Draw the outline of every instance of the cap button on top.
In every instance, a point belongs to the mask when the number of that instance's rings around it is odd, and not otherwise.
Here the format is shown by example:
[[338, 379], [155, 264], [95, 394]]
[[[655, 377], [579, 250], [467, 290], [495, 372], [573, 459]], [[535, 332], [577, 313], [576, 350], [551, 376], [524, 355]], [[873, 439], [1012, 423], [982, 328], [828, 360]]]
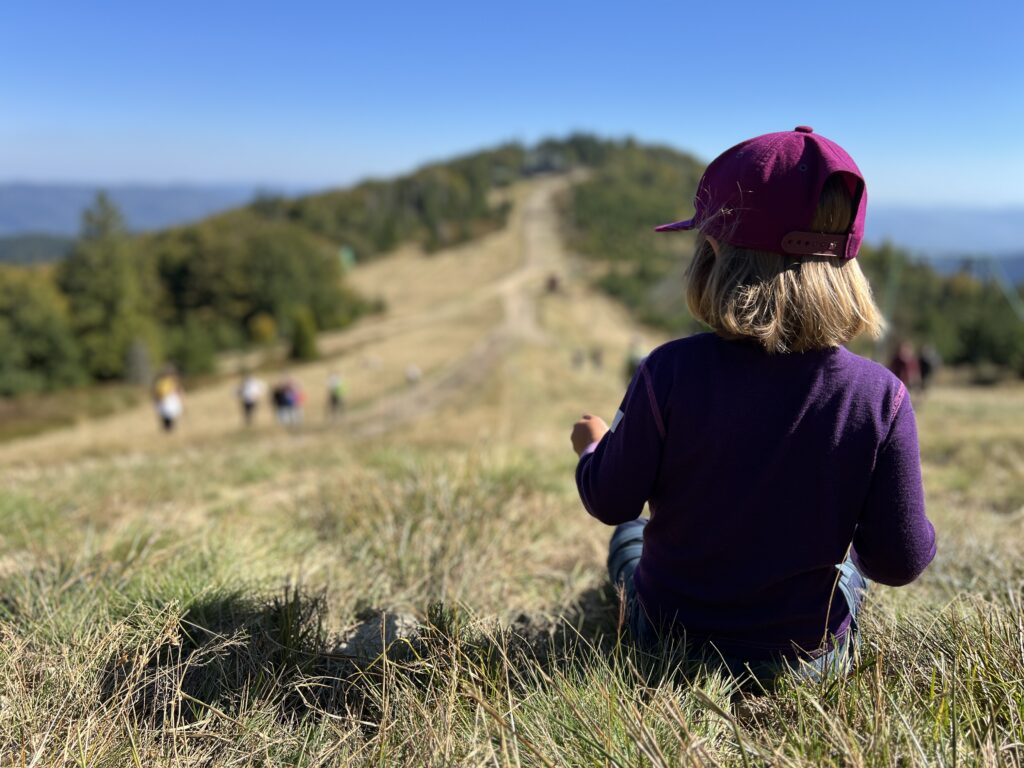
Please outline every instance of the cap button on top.
[[807, 133], [813, 133], [813, 128], [809, 126], [803, 125], [795, 127], [794, 131], [798, 132]]

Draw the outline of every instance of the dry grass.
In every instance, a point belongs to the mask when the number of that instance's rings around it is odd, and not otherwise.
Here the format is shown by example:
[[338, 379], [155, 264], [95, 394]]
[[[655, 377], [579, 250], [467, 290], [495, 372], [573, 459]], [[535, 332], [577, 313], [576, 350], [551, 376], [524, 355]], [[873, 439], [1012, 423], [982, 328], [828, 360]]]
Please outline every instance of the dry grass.
[[[1024, 495], [1024, 389], [938, 389], [919, 408], [929, 507], [940, 536], [939, 558], [918, 582], [903, 590], [876, 589], [867, 603], [865, 640], [857, 673], [814, 685], [789, 681], [767, 696], [751, 696], [717, 673], [683, 668], [678, 657], [644, 658], [618, 642], [616, 599], [603, 584], [607, 531], [586, 516], [575, 497], [567, 428], [583, 406], [611, 412], [621, 395], [620, 359], [634, 330], [620, 310], [570, 280], [567, 295], [545, 298], [539, 288], [548, 269], [569, 273], [541, 211], [538, 225], [490, 252], [478, 287], [452, 287], [459, 259], [440, 254], [448, 292], [410, 310], [374, 344], [396, 372], [412, 351], [434, 361], [423, 385], [429, 396], [377, 394], [403, 385], [367, 376], [356, 385], [363, 402], [347, 422], [286, 433], [266, 427], [243, 434], [228, 390], [199, 393], [210, 422], [161, 443], [145, 410], [3, 447], [6, 469], [0, 514], [0, 765], [231, 765], [1020, 765], [1024, 758], [1024, 629], [1022, 623]], [[351, 644], [351, 628], [401, 625], [410, 616], [420, 627], [415, 636], [374, 659]], [[367, 437], [360, 414], [383, 402], [402, 409], [386, 433]], [[609, 370], [570, 369], [573, 349], [605, 346]], [[344, 355], [363, 355], [358, 329], [334, 342]], [[315, 383], [331, 362], [295, 371]], [[522, 262], [501, 250], [532, 241]]]

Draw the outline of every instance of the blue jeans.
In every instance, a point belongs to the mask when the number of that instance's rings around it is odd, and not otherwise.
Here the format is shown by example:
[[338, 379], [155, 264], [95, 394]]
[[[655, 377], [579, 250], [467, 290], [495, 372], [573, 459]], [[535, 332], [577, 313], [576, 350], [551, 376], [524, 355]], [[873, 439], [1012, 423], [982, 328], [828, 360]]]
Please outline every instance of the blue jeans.
[[[809, 679], [820, 679], [825, 673], [846, 671], [850, 668], [852, 650], [858, 641], [857, 617], [867, 586], [867, 581], [848, 557], [843, 563], [836, 566], [839, 572], [838, 587], [847, 603], [851, 617], [850, 631], [842, 642], [817, 658], [801, 661], [783, 660], [750, 664], [740, 659], [724, 657], [716, 652], [708, 655], [734, 675], [751, 674], [759, 680], [768, 680], [788, 671]], [[656, 650], [661, 641], [660, 633], [637, 599], [633, 577], [643, 551], [643, 531], [648, 522], [645, 517], [616, 526], [610, 542], [608, 561], [609, 577], [614, 585], [622, 585], [626, 604], [626, 618], [629, 631], [637, 645], [647, 650]]]

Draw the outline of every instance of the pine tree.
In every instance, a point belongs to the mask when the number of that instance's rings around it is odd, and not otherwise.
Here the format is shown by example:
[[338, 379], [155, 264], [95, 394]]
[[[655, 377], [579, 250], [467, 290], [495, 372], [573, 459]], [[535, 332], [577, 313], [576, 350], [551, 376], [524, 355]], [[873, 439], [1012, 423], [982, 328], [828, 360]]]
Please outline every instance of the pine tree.
[[154, 359], [158, 343], [158, 331], [147, 310], [156, 297], [145, 295], [143, 265], [136, 258], [120, 212], [102, 191], [92, 207], [83, 213], [81, 236], [67, 260], [62, 263], [57, 275], [58, 284], [68, 301], [71, 325], [83, 352], [85, 368], [96, 379], [110, 379], [124, 377], [133, 344], [145, 344]]

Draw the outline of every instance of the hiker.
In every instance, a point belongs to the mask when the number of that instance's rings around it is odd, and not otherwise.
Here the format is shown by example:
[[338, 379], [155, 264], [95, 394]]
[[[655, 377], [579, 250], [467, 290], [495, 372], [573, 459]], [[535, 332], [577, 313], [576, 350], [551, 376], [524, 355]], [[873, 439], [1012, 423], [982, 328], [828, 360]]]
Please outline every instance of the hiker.
[[298, 383], [292, 377], [284, 377], [273, 387], [271, 395], [278, 423], [284, 426], [293, 426], [301, 423], [302, 407], [304, 395]]
[[921, 391], [926, 391], [930, 386], [933, 378], [937, 371], [942, 366], [942, 359], [934, 345], [927, 343], [922, 346], [918, 355], [918, 365], [920, 376]]
[[285, 384], [285, 396], [284, 400], [287, 414], [287, 423], [292, 426], [296, 426], [302, 423], [303, 411], [305, 400], [305, 393], [300, 384], [296, 379], [289, 377]]
[[328, 419], [333, 421], [340, 417], [345, 405], [345, 397], [347, 392], [347, 388], [343, 378], [338, 372], [333, 372], [329, 374], [327, 381], [327, 407]]
[[921, 385], [921, 374], [918, 359], [911, 344], [904, 340], [897, 347], [889, 364], [889, 369], [895, 376], [901, 380], [908, 390], [915, 390]]
[[173, 366], [168, 365], [163, 368], [154, 381], [153, 388], [153, 399], [162, 428], [165, 433], [171, 433], [183, 412], [183, 389], [179, 376]]
[[285, 381], [281, 380], [274, 385], [271, 391], [271, 400], [276, 418], [279, 424], [286, 425], [288, 422], [288, 397], [286, 392], [287, 386]]
[[250, 373], [246, 373], [238, 387], [237, 393], [239, 401], [242, 407], [244, 424], [247, 428], [252, 425], [257, 407], [265, 389], [263, 382]]
[[[658, 227], [658, 231], [697, 230], [696, 253], [687, 273], [686, 300], [692, 314], [714, 330], [661, 345], [642, 362], [610, 427], [597, 416], [585, 415], [573, 427], [571, 441], [580, 458], [575, 472], [579, 494], [589, 514], [615, 527], [607, 558], [610, 577], [623, 591], [630, 635], [639, 646], [655, 652], [683, 641], [691, 658], [762, 685], [792, 671], [813, 679], [850, 668], [866, 579], [897, 587], [915, 580], [935, 555], [935, 532], [925, 513], [915, 418], [905, 384], [880, 365], [852, 353], [842, 346], [862, 332], [878, 337], [884, 324], [856, 258], [863, 235], [866, 192], [860, 169], [843, 149], [804, 126], [794, 130], [757, 137], [727, 150], [709, 165], [697, 187], [694, 218]], [[647, 502], [651, 517], [640, 517]]]

